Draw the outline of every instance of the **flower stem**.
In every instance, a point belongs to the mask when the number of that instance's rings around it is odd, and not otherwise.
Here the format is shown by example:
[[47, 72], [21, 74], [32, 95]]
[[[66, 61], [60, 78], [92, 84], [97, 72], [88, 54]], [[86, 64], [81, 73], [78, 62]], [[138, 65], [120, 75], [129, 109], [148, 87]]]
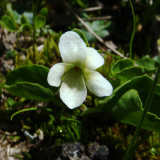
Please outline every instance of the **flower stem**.
[[130, 59], [132, 59], [132, 49], [133, 41], [136, 29], [136, 20], [134, 11], [132, 3], [132, 1], [130, 0], [129, 1], [131, 7], [133, 18], [133, 31], [131, 36], [129, 49]]
[[128, 160], [131, 156], [134, 150], [134, 145], [135, 147], [136, 140], [138, 136], [142, 125], [146, 114], [148, 111], [152, 101], [156, 88], [158, 80], [158, 78], [160, 74], [160, 64], [159, 64], [157, 72], [152, 86], [149, 93], [144, 107], [144, 111], [143, 112], [140, 120], [135, 132], [132, 140], [127, 151], [122, 159], [123, 160]]

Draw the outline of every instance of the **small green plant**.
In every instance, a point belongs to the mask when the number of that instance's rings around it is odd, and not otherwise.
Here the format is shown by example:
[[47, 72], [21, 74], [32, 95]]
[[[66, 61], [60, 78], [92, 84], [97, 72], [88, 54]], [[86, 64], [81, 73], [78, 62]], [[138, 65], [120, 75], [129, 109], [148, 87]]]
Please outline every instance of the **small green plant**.
[[[1, 42], [5, 44], [8, 37], [12, 39], [12, 34], [15, 34], [17, 38], [16, 44], [13, 44], [13, 49], [6, 50], [0, 46], [0, 72], [0, 91], [1, 99], [0, 120], [7, 119], [7, 123], [14, 123], [18, 124], [18, 129], [15, 136], [10, 136], [11, 143], [15, 140], [20, 141], [25, 137], [17, 135], [24, 133], [28, 143], [36, 144], [37, 150], [42, 151], [47, 145], [52, 146], [56, 146], [67, 142], [78, 141], [87, 145], [91, 142], [96, 141], [113, 145], [117, 153], [120, 152], [119, 158], [125, 160], [130, 159], [135, 151], [136, 157], [139, 153], [144, 153], [144, 157], [156, 159], [160, 152], [159, 138], [160, 126], [160, 86], [159, 82], [160, 66], [160, 59], [158, 54], [152, 55], [147, 51], [141, 58], [136, 51], [136, 39], [143, 29], [143, 36], [145, 26], [153, 13], [147, 17], [149, 10], [156, 12], [159, 1], [155, 0], [152, 5], [148, 0], [143, 3], [148, 7], [141, 17], [145, 17], [141, 24], [141, 18], [138, 12], [135, 13], [133, 5], [131, 0], [118, 3], [118, 6], [107, 7], [111, 9], [106, 12], [106, 7], [97, 2], [90, 2], [87, 0], [69, 0], [70, 6], [83, 7], [75, 11], [78, 15], [82, 15], [84, 23], [100, 37], [103, 39], [101, 43], [97, 42], [95, 37], [84, 29], [82, 25], [73, 21], [67, 26], [71, 19], [70, 12], [63, 1], [65, 15], [57, 14], [56, 9], [61, 5], [60, 1], [40, 1], [32, 1], [26, 4], [33, 5], [29, 9], [18, 11], [14, 8], [14, 3], [10, 3], [6, 0], [2, 0], [0, 5], [2, 13], [0, 19]], [[117, 12], [125, 15], [130, 11], [129, 20], [125, 22], [129, 24], [133, 23], [133, 27], [124, 30], [129, 35], [118, 33], [123, 31], [122, 26], [113, 26], [117, 29], [111, 28], [117, 19], [122, 23], [126, 20], [117, 16]], [[122, 53], [125, 57], [113, 54], [105, 45], [105, 39], [110, 39], [114, 41], [117, 50]], [[103, 13], [112, 15], [110, 20], [98, 20], [90, 22], [85, 21], [90, 17], [101, 16]], [[2, 141], [7, 137], [8, 132], [3, 132], [3, 127], [0, 131], [0, 137]], [[154, 18], [152, 26], [158, 22], [158, 13]], [[13, 154], [16, 158], [23, 159], [20, 153]], [[131, 7], [125, 14], [119, 9], [125, 9]], [[57, 19], [64, 23], [62, 26], [56, 23]], [[147, 39], [143, 38], [149, 45], [151, 38]], [[31, 153], [26, 153], [29, 159], [32, 159]], [[141, 1], [136, 3], [137, 6], [142, 6]], [[97, 7], [89, 7], [89, 3], [90, 3]], [[143, 49], [150, 47], [141, 45]], [[71, 31], [66, 32], [68, 26]], [[41, 142], [37, 144], [38, 137]], [[122, 45], [119, 40], [124, 40]], [[74, 28], [72, 26], [81, 28], [80, 29]], [[132, 31], [131, 35], [129, 34], [131, 29]], [[10, 63], [14, 66], [12, 69]], [[10, 66], [11, 70], [6, 67]], [[55, 23], [51, 23], [54, 19]], [[148, 145], [145, 149], [144, 145]]]

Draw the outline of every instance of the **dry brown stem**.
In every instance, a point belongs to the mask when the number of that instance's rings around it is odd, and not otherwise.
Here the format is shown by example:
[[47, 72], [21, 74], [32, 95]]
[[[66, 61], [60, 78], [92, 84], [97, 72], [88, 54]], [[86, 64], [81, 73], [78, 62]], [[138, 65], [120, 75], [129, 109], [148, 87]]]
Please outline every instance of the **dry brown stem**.
[[71, 12], [72, 12], [78, 21], [85, 27], [87, 31], [91, 33], [96, 39], [104, 45], [115, 53], [122, 58], [128, 58], [126, 57], [121, 53], [115, 49], [107, 43], [99, 36], [85, 23], [83, 19], [78, 16], [72, 9], [69, 5], [69, 4], [66, 3], [66, 4], [68, 7], [70, 11]]

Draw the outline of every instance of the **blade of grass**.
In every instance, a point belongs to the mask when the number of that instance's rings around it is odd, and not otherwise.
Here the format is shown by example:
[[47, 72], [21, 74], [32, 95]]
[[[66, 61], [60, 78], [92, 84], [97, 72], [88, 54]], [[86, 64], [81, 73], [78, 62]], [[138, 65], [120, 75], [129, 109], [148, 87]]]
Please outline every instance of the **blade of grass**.
[[12, 120], [14, 116], [23, 112], [37, 110], [39, 108], [36, 107], [32, 107], [34, 108], [29, 108], [23, 109], [18, 111], [13, 114], [12, 113], [11, 120]]

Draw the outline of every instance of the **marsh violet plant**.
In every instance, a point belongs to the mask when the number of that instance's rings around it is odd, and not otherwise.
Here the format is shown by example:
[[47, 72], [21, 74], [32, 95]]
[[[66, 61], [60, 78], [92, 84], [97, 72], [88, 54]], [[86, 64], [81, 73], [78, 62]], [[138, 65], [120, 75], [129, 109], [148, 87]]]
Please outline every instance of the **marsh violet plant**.
[[73, 109], [79, 106], [85, 101], [87, 94], [87, 88], [94, 94], [99, 97], [109, 96], [111, 95], [113, 90], [112, 86], [109, 81], [104, 78], [101, 74], [96, 71], [93, 71], [100, 67], [104, 64], [104, 60], [103, 58], [94, 48], [88, 47], [86, 45], [79, 35], [76, 32], [72, 31], [68, 31], [63, 34], [60, 38], [59, 43], [59, 48], [63, 61], [63, 63], [58, 63], [54, 65], [53, 65], [49, 71], [47, 79], [49, 84], [52, 86], [59, 87], [60, 85], [60, 97], [65, 104], [71, 109]]

